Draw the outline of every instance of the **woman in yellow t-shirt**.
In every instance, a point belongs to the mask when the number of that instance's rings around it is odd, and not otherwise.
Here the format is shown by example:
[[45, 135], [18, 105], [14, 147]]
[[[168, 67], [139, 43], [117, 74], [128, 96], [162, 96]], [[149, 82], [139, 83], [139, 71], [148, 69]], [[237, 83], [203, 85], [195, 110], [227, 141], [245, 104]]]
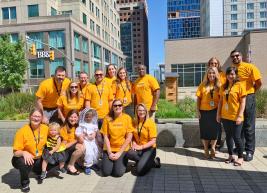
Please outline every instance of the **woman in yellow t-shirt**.
[[72, 110], [68, 112], [68, 113], [64, 124], [60, 131], [60, 135], [62, 138], [62, 143], [65, 144], [66, 150], [65, 149], [66, 157], [66, 162], [69, 162], [67, 166], [67, 170], [69, 174], [74, 175], [78, 175], [79, 173], [77, 169], [76, 169], [74, 165], [75, 163], [83, 154], [84, 149], [82, 145], [77, 143], [77, 140], [75, 135], [75, 131], [78, 126], [79, 114], [77, 110]]
[[[219, 101], [219, 96], [220, 82], [218, 73], [217, 68], [213, 67], [209, 67], [207, 70], [203, 82], [199, 86], [196, 94], [197, 98], [197, 111], [199, 120], [200, 132], [200, 137], [202, 141], [204, 148], [204, 156], [207, 158], [215, 158], [215, 148], [217, 140], [220, 127], [221, 126], [216, 120], [217, 109]], [[211, 144], [211, 151], [209, 154], [209, 144]]]
[[124, 67], [120, 67], [122, 68], [119, 68], [117, 74], [117, 78], [112, 84], [112, 89], [114, 96], [114, 98], [123, 101], [124, 112], [131, 116], [133, 116], [134, 115], [132, 101], [132, 84], [128, 78], [128, 74], [125, 68]]
[[[222, 69], [220, 62], [216, 57], [212, 57], [208, 62], [208, 67], [216, 67], [219, 73], [220, 81], [221, 85], [224, 85], [226, 81], [226, 77], [225, 73]], [[222, 139], [221, 141], [222, 131], [222, 127], [220, 127], [219, 130], [218, 137], [216, 145], [218, 148], [219, 149], [223, 146]]]
[[111, 87], [113, 81], [116, 80], [116, 69], [115, 65], [111, 64], [109, 64], [106, 68], [106, 74], [104, 79], [106, 83], [107, 82]]
[[46, 143], [48, 132], [48, 126], [41, 124], [43, 117], [43, 112], [39, 109], [35, 109], [30, 112], [29, 118], [30, 122], [18, 130], [14, 138], [12, 164], [15, 168], [19, 170], [20, 174], [21, 188], [22, 192], [30, 192], [29, 182], [30, 184], [29, 175], [30, 171], [34, 171], [35, 173], [40, 174], [41, 172], [41, 156]]
[[145, 105], [141, 103], [136, 106], [136, 112], [135, 110], [136, 118], [134, 124], [135, 129], [133, 133], [133, 139], [132, 146], [130, 151], [128, 151], [127, 155], [129, 159], [134, 161], [137, 162], [136, 169], [137, 167], [137, 175], [142, 176], [149, 172], [152, 167], [157, 167], [158, 169], [161, 165], [160, 164], [160, 159], [158, 156], [156, 159], [156, 144], [157, 130], [155, 122], [151, 119], [149, 117], [149, 113]]
[[80, 111], [84, 106], [84, 97], [78, 87], [78, 83], [74, 82], [71, 82], [65, 94], [60, 96], [57, 102], [59, 116], [63, 123], [65, 122], [65, 119], [67, 115], [70, 110], [75, 109], [78, 111]]
[[[226, 141], [229, 155], [228, 159], [226, 159], [225, 163], [229, 163], [234, 162], [234, 165], [238, 166], [242, 165], [243, 161], [243, 149], [244, 151], [243, 143], [241, 139], [241, 132], [244, 118], [243, 115], [245, 107], [246, 99], [246, 92], [245, 85], [238, 80], [238, 71], [236, 67], [228, 67], [226, 71], [226, 75], [227, 79], [225, 85], [221, 87], [220, 92], [220, 96], [221, 96], [218, 108], [217, 117], [218, 122], [222, 121], [226, 135]], [[233, 140], [237, 149], [238, 154], [238, 158], [236, 161], [233, 155]]]
[[103, 134], [104, 138], [103, 158], [102, 167], [102, 171], [104, 176], [108, 176], [121, 177], [125, 173], [128, 161], [126, 154], [129, 149], [129, 145], [132, 139], [132, 133], [134, 129], [132, 125], [132, 118], [128, 115], [123, 113], [123, 102], [117, 99], [112, 102], [112, 108], [110, 111], [109, 115], [104, 118], [102, 127], [100, 132]]

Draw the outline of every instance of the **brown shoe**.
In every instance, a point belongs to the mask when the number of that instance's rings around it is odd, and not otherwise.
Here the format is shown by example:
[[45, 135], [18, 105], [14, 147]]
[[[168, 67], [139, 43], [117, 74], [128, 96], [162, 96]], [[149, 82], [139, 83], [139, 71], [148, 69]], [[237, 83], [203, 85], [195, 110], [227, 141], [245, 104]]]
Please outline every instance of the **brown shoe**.
[[210, 158], [209, 151], [210, 150], [204, 150], [204, 156], [207, 160], [208, 159]]

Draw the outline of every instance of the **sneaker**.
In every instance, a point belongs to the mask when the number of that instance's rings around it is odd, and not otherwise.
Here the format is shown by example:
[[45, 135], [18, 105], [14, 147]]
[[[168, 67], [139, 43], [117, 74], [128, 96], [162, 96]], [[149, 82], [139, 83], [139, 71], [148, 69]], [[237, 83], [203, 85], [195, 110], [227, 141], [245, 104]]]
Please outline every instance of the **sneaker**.
[[161, 166], [160, 159], [161, 158], [157, 157], [154, 159], [155, 167], [156, 168], [160, 168]]
[[22, 192], [26, 192], [25, 193], [30, 191], [30, 189], [29, 184], [25, 184], [27, 185], [22, 185], [21, 190]]
[[91, 168], [90, 167], [86, 167], [84, 171], [84, 172], [86, 175], [90, 175], [91, 173]]
[[40, 177], [41, 180], [45, 179], [47, 174], [47, 171], [42, 171]]
[[67, 173], [67, 170], [63, 167], [64, 168], [59, 168], [59, 171], [62, 173]]

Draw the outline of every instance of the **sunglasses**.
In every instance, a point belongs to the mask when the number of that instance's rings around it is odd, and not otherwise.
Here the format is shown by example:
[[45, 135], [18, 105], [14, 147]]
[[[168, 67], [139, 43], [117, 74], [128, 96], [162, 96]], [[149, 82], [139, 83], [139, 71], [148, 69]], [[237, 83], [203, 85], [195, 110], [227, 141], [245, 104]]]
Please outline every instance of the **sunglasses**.
[[70, 86], [70, 88], [78, 88], [78, 86]]
[[120, 104], [114, 104], [113, 107], [122, 107], [124, 105]]
[[103, 76], [103, 74], [95, 74], [95, 76]]
[[239, 57], [241, 55], [238, 54], [236, 55], [232, 55], [231, 58]]

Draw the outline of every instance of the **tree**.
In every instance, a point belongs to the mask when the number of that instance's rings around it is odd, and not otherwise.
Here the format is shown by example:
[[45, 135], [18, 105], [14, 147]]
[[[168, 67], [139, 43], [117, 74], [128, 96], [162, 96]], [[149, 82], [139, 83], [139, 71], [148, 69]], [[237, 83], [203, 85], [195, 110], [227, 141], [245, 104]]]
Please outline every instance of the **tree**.
[[24, 82], [24, 77], [27, 67], [28, 63], [25, 57], [25, 53], [24, 42], [19, 38], [18, 42], [13, 44], [10, 40], [10, 36], [7, 34], [0, 36], [0, 88], [11, 88], [12, 92], [13, 92], [17, 89], [19, 89]]

